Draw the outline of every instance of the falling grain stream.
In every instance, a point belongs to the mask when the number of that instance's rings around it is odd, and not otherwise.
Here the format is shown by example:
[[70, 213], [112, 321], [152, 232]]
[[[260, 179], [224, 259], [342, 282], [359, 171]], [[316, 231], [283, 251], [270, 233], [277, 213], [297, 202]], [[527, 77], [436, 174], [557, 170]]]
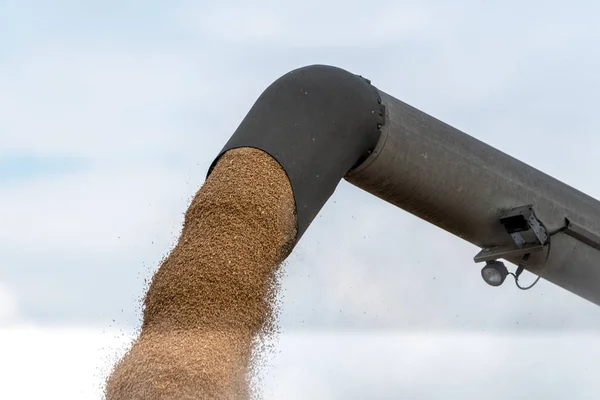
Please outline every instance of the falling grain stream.
[[212, 173], [197, 193], [186, 213], [183, 229], [177, 244], [154, 275], [144, 301], [143, 321], [139, 336], [131, 348], [117, 364], [108, 379], [106, 387], [106, 400], [123, 400], [250, 399], [260, 395], [253, 385], [258, 363], [264, 350], [261, 345], [277, 332], [276, 305], [280, 264], [289, 253], [296, 234], [295, 205], [291, 187], [285, 173], [273, 158], [258, 149], [241, 148], [228, 151], [222, 156]]

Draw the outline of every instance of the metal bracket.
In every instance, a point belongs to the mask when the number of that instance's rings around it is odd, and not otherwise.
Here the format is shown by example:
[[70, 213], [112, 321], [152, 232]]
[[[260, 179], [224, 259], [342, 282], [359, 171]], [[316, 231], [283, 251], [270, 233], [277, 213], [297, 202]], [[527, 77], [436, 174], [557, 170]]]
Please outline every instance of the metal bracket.
[[507, 233], [511, 235], [515, 245], [501, 246], [495, 246], [482, 249], [474, 258], [475, 263], [496, 260], [500, 258], [508, 258], [522, 256], [542, 250], [549, 240], [549, 235], [543, 225], [537, 218], [531, 205], [514, 208], [501, 217], [499, 221], [504, 227]]
[[600, 251], [600, 236], [588, 230], [581, 226], [574, 223], [567, 218], [566, 219], [566, 228], [564, 231], [566, 234]]
[[545, 247], [542, 245], [534, 245], [521, 248], [516, 247], [512, 246], [500, 246], [489, 248], [484, 248], [473, 258], [476, 263], [496, 260], [501, 258], [505, 259], [513, 257], [518, 257], [522, 256], [536, 252], [540, 251]]

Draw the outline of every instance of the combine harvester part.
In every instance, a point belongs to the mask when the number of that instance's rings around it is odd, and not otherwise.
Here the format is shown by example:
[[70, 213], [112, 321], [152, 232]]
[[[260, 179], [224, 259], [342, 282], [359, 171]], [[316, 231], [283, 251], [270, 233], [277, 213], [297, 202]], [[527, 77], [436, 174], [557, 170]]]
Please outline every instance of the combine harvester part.
[[354, 185], [481, 248], [473, 261], [486, 263], [481, 275], [494, 287], [507, 276], [498, 260], [503, 259], [519, 266], [515, 278], [525, 269], [600, 306], [600, 202], [593, 198], [377, 89], [365, 78], [332, 66], [313, 65], [292, 71], [278, 79], [264, 91], [220, 153], [239, 147], [259, 148], [274, 157], [287, 173], [294, 192], [298, 224], [297, 242], [343, 178]]

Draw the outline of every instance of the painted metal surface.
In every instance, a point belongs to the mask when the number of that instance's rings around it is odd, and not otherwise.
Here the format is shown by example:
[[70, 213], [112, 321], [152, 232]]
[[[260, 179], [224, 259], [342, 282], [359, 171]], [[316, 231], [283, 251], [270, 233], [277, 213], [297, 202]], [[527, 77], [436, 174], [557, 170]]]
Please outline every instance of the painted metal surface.
[[[532, 204], [538, 218], [552, 235], [545, 250], [532, 253], [524, 267], [530, 271], [600, 306], [600, 244], [594, 241], [600, 239], [600, 202], [556, 179], [380, 91], [382, 102], [386, 109], [386, 119], [378, 145], [369, 158], [345, 176], [349, 182], [483, 249], [514, 246], [513, 239], [500, 222], [500, 218], [512, 209]], [[521, 261], [520, 255], [505, 258], [516, 265]]]

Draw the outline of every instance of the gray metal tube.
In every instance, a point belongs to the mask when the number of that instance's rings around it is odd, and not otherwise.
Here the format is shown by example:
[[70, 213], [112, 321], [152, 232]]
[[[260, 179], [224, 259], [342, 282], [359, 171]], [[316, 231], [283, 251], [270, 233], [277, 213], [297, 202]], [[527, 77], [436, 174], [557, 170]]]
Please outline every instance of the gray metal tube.
[[[549, 252], [533, 253], [525, 268], [551, 282], [596, 304], [600, 305], [600, 217], [600, 202], [581, 192], [482, 142], [380, 91], [382, 102], [386, 109], [386, 118], [377, 147], [369, 157], [344, 177], [351, 183], [483, 249], [498, 246], [509, 246], [513, 240], [498, 220], [507, 210], [532, 204], [538, 218], [549, 231], [564, 229], [567, 218], [572, 224], [572, 229], [558, 233], [551, 237]], [[507, 257], [507, 261], [517, 264], [521, 257]]]

